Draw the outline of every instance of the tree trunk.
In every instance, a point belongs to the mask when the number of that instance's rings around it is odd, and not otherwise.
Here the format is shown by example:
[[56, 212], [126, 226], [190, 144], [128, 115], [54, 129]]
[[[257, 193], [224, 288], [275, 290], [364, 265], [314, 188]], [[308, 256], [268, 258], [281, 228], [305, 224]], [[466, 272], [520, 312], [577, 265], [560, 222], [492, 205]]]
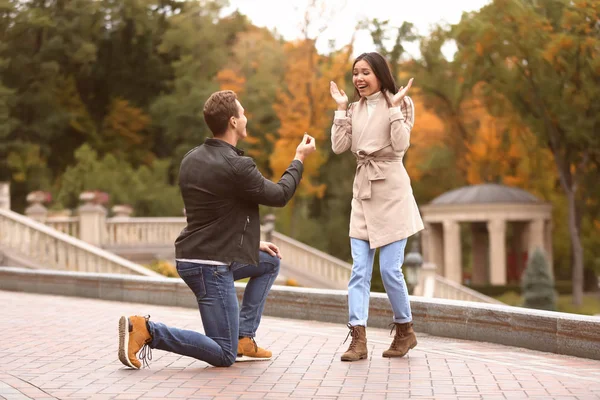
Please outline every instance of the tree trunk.
[[573, 298], [573, 304], [578, 306], [582, 305], [583, 297], [584, 265], [583, 258], [583, 249], [578, 227], [580, 225], [577, 220], [578, 218], [576, 207], [576, 202], [574, 190], [566, 190], [568, 205], [568, 223], [571, 242], [572, 257], [573, 261], [572, 270]]
[[[583, 298], [584, 264], [583, 249], [579, 232], [580, 220], [580, 216], [577, 211], [576, 188], [568, 163], [564, 163], [559, 160], [560, 155], [553, 152], [558, 171], [561, 184], [567, 198], [568, 212], [568, 226], [570, 235], [572, 258], [573, 262], [572, 269], [572, 274], [573, 298], [572, 303], [577, 306], [581, 306]], [[561, 168], [563, 166], [566, 168]]]

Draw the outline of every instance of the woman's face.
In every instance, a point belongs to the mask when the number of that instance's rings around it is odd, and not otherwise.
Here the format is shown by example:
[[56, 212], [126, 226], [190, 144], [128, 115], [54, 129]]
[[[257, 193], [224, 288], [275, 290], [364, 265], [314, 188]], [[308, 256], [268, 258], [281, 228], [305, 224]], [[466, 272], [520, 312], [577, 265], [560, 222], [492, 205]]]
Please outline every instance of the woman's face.
[[381, 84], [374, 73], [370, 65], [364, 60], [360, 60], [354, 65], [353, 74], [353, 83], [355, 87], [359, 93], [362, 97], [371, 95], [381, 90]]

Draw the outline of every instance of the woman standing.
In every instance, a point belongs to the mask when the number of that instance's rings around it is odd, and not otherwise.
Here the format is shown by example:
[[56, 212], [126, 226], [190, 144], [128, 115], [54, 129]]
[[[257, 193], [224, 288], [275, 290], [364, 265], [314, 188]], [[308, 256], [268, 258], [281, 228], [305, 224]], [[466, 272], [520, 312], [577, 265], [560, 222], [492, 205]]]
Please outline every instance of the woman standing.
[[332, 81], [330, 85], [331, 95], [337, 104], [332, 131], [332, 148], [336, 155], [350, 149], [357, 159], [357, 167], [353, 187], [352, 208], [349, 233], [353, 260], [352, 272], [348, 287], [349, 327], [352, 340], [348, 349], [341, 357], [342, 361], [355, 361], [368, 357], [366, 333], [372, 272], [375, 250], [380, 247], [380, 269], [383, 282], [394, 313], [395, 336], [389, 349], [383, 353], [383, 357], [401, 357], [418, 344], [412, 326], [412, 317], [407, 287], [401, 270], [407, 238], [424, 228], [410, 183], [410, 179], [403, 165], [403, 157], [409, 146], [410, 132], [414, 123], [414, 104], [406, 95], [412, 84], [412, 78], [404, 89], [397, 87], [388, 64], [383, 56], [375, 52], [360, 54], [353, 63], [353, 83], [358, 101], [348, 106], [348, 96]]

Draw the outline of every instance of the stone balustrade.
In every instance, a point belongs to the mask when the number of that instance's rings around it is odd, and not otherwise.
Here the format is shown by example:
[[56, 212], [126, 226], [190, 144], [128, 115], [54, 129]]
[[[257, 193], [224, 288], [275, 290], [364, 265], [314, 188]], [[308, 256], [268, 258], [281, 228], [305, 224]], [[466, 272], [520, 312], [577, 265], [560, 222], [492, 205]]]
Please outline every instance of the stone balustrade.
[[4, 258], [12, 259], [15, 264], [26, 265], [31, 268], [56, 269], [85, 272], [131, 274], [150, 276], [159, 276], [154, 272], [120, 257], [112, 253], [91, 245], [83, 241], [49, 227], [44, 224], [9, 210], [0, 209], [0, 252]]
[[434, 277], [435, 280], [433, 298], [440, 298], [475, 302], [479, 302], [493, 304], [503, 304], [503, 303], [491, 297], [482, 294], [474, 290], [454, 282], [441, 276], [436, 274]]
[[75, 216], [54, 216], [52, 217], [48, 217], [45, 222], [46, 225], [58, 231], [74, 237], [79, 238], [80, 237], [79, 232], [79, 218]]
[[118, 217], [106, 219], [106, 228], [107, 234], [103, 246], [111, 247], [122, 246], [156, 246], [165, 245], [172, 246], [175, 240], [186, 225], [186, 221], [185, 217], [166, 217], [144, 218]]
[[272, 232], [271, 237], [271, 241], [278, 246], [285, 258], [285, 262], [293, 265], [300, 266], [308, 274], [314, 275], [327, 280], [331, 283], [332, 288], [341, 289], [346, 289], [349, 281], [352, 267], [351, 264], [347, 263], [328, 254], [311, 247], [303, 243], [277, 232]]
[[[186, 224], [186, 217], [132, 217], [133, 209], [125, 205], [117, 205], [112, 208], [113, 217], [107, 218], [107, 211], [97, 200], [98, 192], [84, 192], [79, 198], [85, 203], [77, 209], [78, 216], [62, 215], [50, 215], [42, 204], [45, 198], [44, 192], [34, 192], [27, 198], [32, 203], [25, 213], [30, 217], [64, 233], [83, 240], [96, 246], [124, 254], [133, 249], [147, 249], [154, 254], [170, 254], [174, 258], [173, 243]], [[334, 289], [346, 289], [350, 277], [352, 265], [280, 233], [274, 231], [275, 222], [273, 215], [266, 215], [261, 228], [261, 238], [276, 243], [284, 256], [283, 262], [290, 266], [294, 266], [295, 273], [303, 274], [305, 279], [309, 277], [327, 283], [327, 287]], [[414, 292], [425, 297], [431, 297], [489, 303], [500, 303], [494, 299], [455, 283], [438, 275], [435, 270], [435, 266], [425, 266], [422, 270], [420, 281]]]

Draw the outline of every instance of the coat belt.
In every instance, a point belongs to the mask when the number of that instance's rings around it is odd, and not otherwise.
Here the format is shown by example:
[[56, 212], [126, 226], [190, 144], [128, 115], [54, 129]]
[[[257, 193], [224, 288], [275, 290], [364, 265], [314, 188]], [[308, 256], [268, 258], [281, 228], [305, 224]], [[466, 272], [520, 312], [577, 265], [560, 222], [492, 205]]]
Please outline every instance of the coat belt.
[[357, 178], [358, 188], [357, 199], [362, 200], [371, 199], [371, 181], [385, 180], [385, 176], [378, 163], [381, 162], [397, 162], [402, 161], [402, 157], [390, 156], [376, 156], [363, 154], [359, 150], [355, 155], [357, 159]]

